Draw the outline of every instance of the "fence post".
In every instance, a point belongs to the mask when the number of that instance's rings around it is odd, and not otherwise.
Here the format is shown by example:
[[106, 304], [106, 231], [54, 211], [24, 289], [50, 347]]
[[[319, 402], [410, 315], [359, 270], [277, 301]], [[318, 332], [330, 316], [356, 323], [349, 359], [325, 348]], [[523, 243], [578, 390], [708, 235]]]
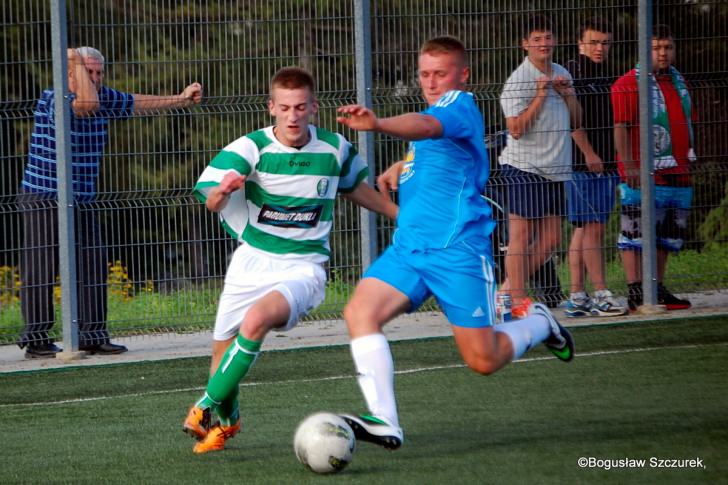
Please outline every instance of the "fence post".
[[77, 293], [75, 219], [74, 220], [75, 204], [73, 196], [71, 138], [71, 110], [68, 92], [67, 29], [66, 4], [65, 0], [51, 0], [51, 25], [53, 76], [53, 87], [55, 94], [55, 132], [57, 176], [58, 204], [59, 271], [61, 283], [61, 296], [64, 355], [58, 354], [58, 359], [69, 360], [77, 356], [79, 346]]
[[[372, 83], [371, 60], [372, 53], [371, 38], [371, 16], [369, 0], [355, 0], [354, 5], [355, 29], [355, 51], [356, 69], [357, 103], [370, 108], [372, 107]], [[377, 251], [377, 235], [376, 214], [366, 209], [360, 208], [360, 220], [361, 262], [362, 272], [372, 263]], [[374, 134], [370, 132], [358, 132], [358, 146], [360, 155], [369, 167], [368, 183], [373, 186], [375, 177], [374, 148]]]
[[638, 7], [638, 46], [639, 52], [640, 74], [638, 82], [639, 92], [640, 151], [641, 220], [642, 244], [642, 283], [644, 303], [646, 307], [654, 307], [657, 303], [657, 272], [656, 249], [655, 209], [654, 159], [653, 152], [652, 88], [655, 81], [652, 70], [652, 0], [640, 0]]

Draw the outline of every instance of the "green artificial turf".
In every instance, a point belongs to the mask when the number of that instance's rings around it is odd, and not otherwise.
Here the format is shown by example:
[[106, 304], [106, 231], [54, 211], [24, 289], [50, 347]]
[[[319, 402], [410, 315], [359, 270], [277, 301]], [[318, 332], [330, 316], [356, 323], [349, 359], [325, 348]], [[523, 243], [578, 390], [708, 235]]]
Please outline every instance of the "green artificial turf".
[[[0, 408], [4, 440], [0, 483], [325, 483], [652, 483], [721, 482], [728, 472], [728, 317], [714, 317], [574, 329], [578, 357], [569, 365], [555, 360], [539, 347], [492, 377], [481, 377], [463, 367], [452, 339], [442, 338], [392, 343], [397, 371], [396, 388], [405, 444], [393, 453], [361, 442], [350, 466], [335, 477], [315, 476], [296, 461], [291, 444], [296, 425], [306, 415], [316, 411], [355, 412], [364, 410], [347, 346], [263, 353], [241, 388], [243, 430], [224, 451], [200, 456], [191, 454], [193, 441], [180, 431], [187, 409], [201, 393], [207, 375], [207, 358], [18, 373], [0, 374]], [[703, 468], [657, 468], [660, 459], [702, 460]], [[578, 459], [602, 460], [599, 467], [581, 468]], [[642, 466], [627, 468], [619, 464], [637, 464], [627, 460], [646, 460]]]

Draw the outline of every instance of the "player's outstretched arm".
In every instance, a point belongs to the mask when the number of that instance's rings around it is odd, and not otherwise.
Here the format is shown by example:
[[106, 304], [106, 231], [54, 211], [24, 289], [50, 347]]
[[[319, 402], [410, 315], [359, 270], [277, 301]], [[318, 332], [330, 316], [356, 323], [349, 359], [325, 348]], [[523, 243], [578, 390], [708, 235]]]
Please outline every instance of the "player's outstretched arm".
[[357, 186], [355, 190], [350, 193], [343, 195], [343, 197], [364, 208], [384, 215], [392, 219], [396, 219], [399, 209], [399, 207], [390, 200], [387, 194], [381, 193], [375, 190], [364, 181]]
[[218, 212], [225, 208], [229, 200], [229, 196], [235, 191], [243, 188], [246, 178], [246, 176], [238, 174], [237, 172], [228, 172], [223, 178], [220, 184], [209, 191], [205, 204], [208, 210], [212, 212]]
[[357, 131], [378, 131], [378, 119], [376, 115], [372, 110], [360, 105], [348, 105], [337, 108], [337, 112], [341, 115], [336, 118], [337, 122]]
[[418, 140], [441, 137], [443, 130], [438, 119], [432, 116], [418, 113], [409, 113], [387, 118], [378, 118], [371, 110], [360, 105], [341, 106], [337, 111], [342, 115], [336, 118], [338, 122], [358, 131], [374, 131], [409, 140]]
[[195, 82], [189, 85], [178, 95], [163, 96], [139, 94], [133, 94], [134, 98], [134, 114], [142, 114], [155, 111], [188, 107], [201, 102], [203, 93], [202, 84]]

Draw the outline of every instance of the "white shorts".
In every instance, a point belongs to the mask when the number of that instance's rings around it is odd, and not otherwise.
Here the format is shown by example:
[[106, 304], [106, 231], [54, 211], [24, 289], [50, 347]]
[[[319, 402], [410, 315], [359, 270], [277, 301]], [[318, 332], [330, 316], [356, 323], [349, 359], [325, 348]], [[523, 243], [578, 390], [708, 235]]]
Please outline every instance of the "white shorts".
[[320, 264], [294, 260], [279, 259], [273, 255], [257, 250], [246, 244], [242, 244], [234, 253], [227, 271], [223, 290], [218, 307], [214, 331], [214, 340], [227, 340], [237, 335], [241, 324], [251, 306], [264, 296], [272, 291], [278, 291], [284, 296], [290, 306], [290, 315], [287, 324], [274, 331], [286, 331], [294, 327], [303, 316], [322, 303], [325, 294], [326, 272]]

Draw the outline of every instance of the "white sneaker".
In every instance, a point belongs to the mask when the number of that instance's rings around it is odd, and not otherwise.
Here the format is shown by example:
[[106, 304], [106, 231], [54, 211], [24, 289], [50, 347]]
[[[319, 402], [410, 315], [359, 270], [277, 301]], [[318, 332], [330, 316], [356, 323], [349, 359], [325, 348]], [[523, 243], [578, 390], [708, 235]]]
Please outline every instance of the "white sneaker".
[[600, 290], [595, 292], [591, 300], [591, 307], [590, 311], [591, 315], [604, 317], [611, 316], [618, 316], [625, 315], [628, 311], [627, 307], [620, 305], [609, 290]]

